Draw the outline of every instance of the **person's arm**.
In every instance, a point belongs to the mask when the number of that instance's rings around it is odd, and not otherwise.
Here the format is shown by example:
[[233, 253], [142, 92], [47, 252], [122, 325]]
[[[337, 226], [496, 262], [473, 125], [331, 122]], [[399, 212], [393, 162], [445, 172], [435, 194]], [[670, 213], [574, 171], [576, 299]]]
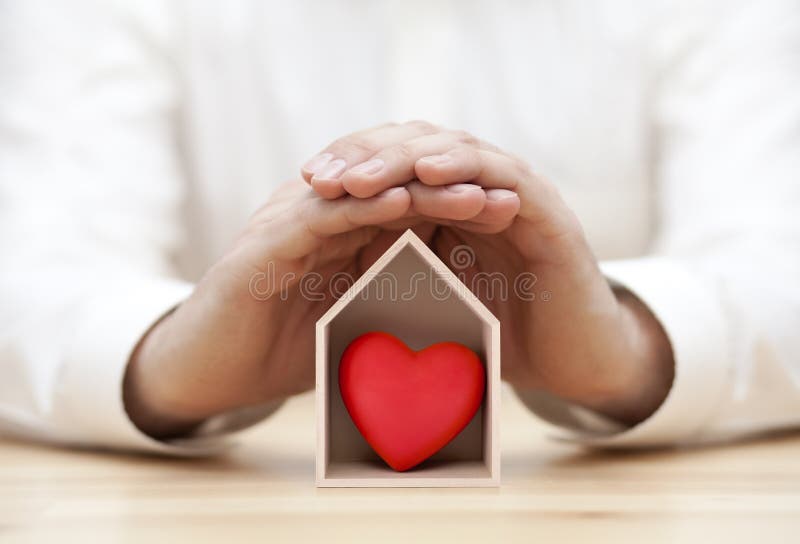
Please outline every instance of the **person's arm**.
[[[178, 99], [169, 43], [171, 34], [164, 4], [57, 4], [32, 2], [11, 3], [0, 16], [0, 255], [0, 430], [68, 444], [191, 455], [215, 452], [224, 443], [217, 437], [262, 418], [287, 396], [313, 387], [314, 324], [334, 300], [332, 296], [306, 297], [298, 286], [305, 274], [363, 273], [364, 253], [379, 255], [400, 233], [388, 233], [376, 227], [415, 214], [406, 188], [391, 189], [367, 199], [343, 198], [331, 203], [320, 199], [301, 181], [285, 183], [244, 223], [241, 234], [195, 286], [180, 280], [170, 258], [183, 241], [179, 210], [185, 190], [173, 121]], [[426, 201], [438, 210], [458, 210], [475, 202], [473, 197], [441, 190]], [[420, 127], [409, 125], [403, 133], [416, 134]], [[329, 286], [320, 285], [322, 295], [331, 293]]]
[[[223, 441], [184, 437], [180, 444], [156, 440], [132, 423], [123, 400], [123, 381], [130, 357], [141, 336], [158, 319], [189, 296], [194, 286], [180, 279], [170, 258], [184, 235], [178, 218], [185, 190], [173, 124], [178, 97], [170, 57], [170, 19], [162, 6], [146, 4], [51, 3], [33, 1], [0, 4], [0, 169], [0, 432], [69, 444], [145, 450], [184, 455], [204, 454], [219, 450]], [[237, 428], [261, 419], [276, 407], [275, 403], [210, 419], [202, 430], [208, 435]]]
[[[464, 244], [473, 252], [472, 264], [462, 274], [501, 274], [509, 282], [530, 273], [553, 295], [546, 302], [478, 293], [502, 323], [503, 376], [538, 414], [576, 432], [573, 437], [584, 443], [606, 446], [669, 445], [800, 426], [799, 350], [800, 308], [800, 183], [800, 105], [798, 7], [791, 3], [755, 7], [747, 3], [709, 13], [704, 4], [682, 21], [663, 21], [668, 33], [654, 39], [654, 81], [659, 83], [653, 102], [660, 231], [652, 256], [598, 265], [579, 222], [553, 184], [520, 159], [468, 133], [427, 124], [427, 134], [387, 145], [384, 134], [370, 129], [343, 138], [335, 159], [341, 167], [329, 175], [304, 177], [325, 199], [347, 194], [367, 198], [391, 186], [405, 185], [414, 201], [424, 202], [427, 192], [452, 184], [469, 184], [485, 189], [488, 203], [472, 215], [440, 221], [430, 244], [442, 259]], [[491, 222], [500, 208], [516, 210], [511, 221]]]
[[183, 234], [177, 219], [184, 190], [171, 122], [177, 96], [165, 54], [168, 30], [160, 12], [124, 12], [81, 3], [16, 2], [3, 4], [0, 20], [0, 225], [0, 380], [0, 429], [61, 442], [169, 450], [173, 447], [148, 438], [129, 421], [122, 402], [121, 383], [128, 358], [139, 337], [159, 316], [188, 296], [193, 286], [178, 279], [169, 258]]
[[637, 426], [620, 425], [541, 393], [523, 392], [520, 396], [532, 409], [558, 425], [575, 429], [575, 439], [601, 446], [658, 445], [729, 439], [752, 433], [800, 426], [800, 216], [800, 31], [800, 10], [794, 2], [772, 2], [756, 5], [745, 3], [724, 6], [724, 11], [693, 13], [693, 20], [664, 20], [664, 31], [653, 43], [657, 57], [659, 87], [654, 104], [657, 180], [659, 187], [659, 233], [652, 256], [600, 264], [607, 277], [641, 299], [666, 332], [675, 361], [674, 381], [663, 405]]

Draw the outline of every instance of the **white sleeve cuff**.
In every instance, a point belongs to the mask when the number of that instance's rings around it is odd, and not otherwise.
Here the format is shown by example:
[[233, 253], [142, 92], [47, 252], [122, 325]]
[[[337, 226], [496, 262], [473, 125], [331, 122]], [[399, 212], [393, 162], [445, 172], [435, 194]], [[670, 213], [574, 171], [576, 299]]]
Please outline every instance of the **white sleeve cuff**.
[[650, 257], [601, 263], [601, 269], [610, 281], [627, 289], [646, 304], [662, 325], [671, 343], [675, 362], [675, 373], [672, 386], [664, 402], [649, 418], [634, 426], [626, 428], [590, 411], [541, 393], [531, 392], [518, 393], [522, 401], [537, 414], [567, 431], [565, 439], [599, 447], [662, 446], [703, 441], [702, 430], [712, 416], [732, 378], [731, 359], [727, 351], [728, 337], [721, 308], [715, 292], [694, 275], [689, 267], [668, 258]]
[[140, 278], [129, 282], [120, 281], [104, 287], [102, 295], [87, 303], [85, 315], [75, 316], [73, 341], [65, 355], [52, 409], [57, 428], [68, 430], [64, 437], [56, 437], [60, 442], [117, 449], [135, 450], [185, 456], [209, 455], [226, 449], [229, 445], [220, 435], [256, 422], [275, 410], [280, 403], [238, 411], [209, 420], [193, 435], [167, 442], [157, 440], [145, 434], [134, 425], [128, 416], [123, 402], [122, 385], [130, 355], [145, 331], [162, 316], [189, 296], [193, 288], [192, 284], [170, 279], [151, 279], [143, 282]]

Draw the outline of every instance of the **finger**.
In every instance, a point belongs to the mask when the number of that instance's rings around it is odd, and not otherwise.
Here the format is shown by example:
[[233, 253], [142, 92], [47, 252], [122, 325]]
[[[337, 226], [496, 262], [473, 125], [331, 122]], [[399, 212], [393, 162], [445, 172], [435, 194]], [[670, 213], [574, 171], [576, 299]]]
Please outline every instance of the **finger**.
[[354, 197], [347, 197], [335, 200], [324, 200], [300, 180], [299, 183], [304, 189], [302, 194], [296, 195], [289, 207], [282, 203], [276, 208], [265, 207], [256, 218], [255, 225], [249, 230], [256, 235], [247, 238], [255, 244], [253, 250], [262, 254], [266, 253], [283, 260], [301, 259], [330, 242], [331, 238], [346, 234], [354, 236], [360, 232], [364, 233], [365, 241], [373, 228], [406, 217], [411, 201], [410, 195], [405, 188], [394, 188], [369, 199], [358, 199]]
[[388, 146], [374, 154], [365, 162], [356, 165], [341, 174], [339, 179], [343, 187], [349, 194], [362, 198], [368, 198], [390, 187], [402, 185], [416, 178], [415, 165], [418, 160], [426, 156], [442, 154], [457, 148], [478, 147], [482, 145], [479, 140], [462, 131], [441, 131], [434, 134], [429, 134], [410, 139]]
[[404, 217], [409, 209], [411, 201], [409, 192], [404, 188], [392, 188], [370, 199], [360, 199], [349, 196], [342, 199], [332, 200], [326, 200], [316, 196], [307, 200], [306, 208], [300, 210], [301, 219], [310, 233], [319, 237], [326, 237], [351, 231], [361, 227], [383, 224]]
[[463, 154], [472, 153], [473, 157], [469, 159], [463, 157], [455, 164], [441, 164], [437, 161], [421, 160], [417, 162], [415, 172], [419, 180], [428, 185], [437, 185], [468, 182], [478, 185], [485, 189], [505, 189], [513, 191], [518, 195], [520, 202], [519, 215], [531, 220], [556, 220], [560, 224], [562, 220], [571, 221], [567, 208], [554, 185], [540, 176], [533, 173], [525, 162], [502, 153], [481, 149], [465, 150]]
[[521, 203], [519, 197], [515, 192], [504, 189], [489, 189], [484, 191], [486, 198], [485, 204], [480, 213], [468, 219], [472, 222], [490, 225], [508, 225], [512, 221], [519, 211]]
[[[414, 165], [414, 175], [425, 184], [435, 186], [466, 182], [478, 179], [483, 173], [484, 169], [496, 165], [500, 160], [489, 162], [479, 149], [467, 147], [461, 147], [448, 150], [444, 153], [420, 157]], [[494, 153], [500, 157], [504, 155]]]
[[401, 124], [392, 123], [353, 133], [334, 141], [319, 154], [306, 162], [301, 171], [304, 180], [311, 185], [324, 198], [337, 198], [345, 194], [338, 179], [347, 168], [364, 162], [380, 150], [384, 148], [422, 135], [434, 133], [440, 129], [430, 123], [422, 121], [413, 121]]
[[521, 205], [519, 197], [515, 192], [503, 189], [490, 189], [485, 191], [486, 197], [486, 204], [479, 214], [465, 222], [455, 225], [456, 227], [474, 232], [485, 233], [496, 233], [501, 232], [509, 227], [517, 216]]
[[442, 187], [431, 187], [416, 181], [409, 183], [405, 186], [411, 196], [411, 209], [414, 213], [434, 219], [466, 220], [478, 216], [486, 205], [486, 194], [479, 186], [471, 184], [458, 184]]
[[[472, 190], [460, 195], [454, 200], [451, 192], [446, 189], [453, 186], [441, 187], [429, 187], [417, 181], [406, 185], [412, 199], [411, 207], [404, 218], [385, 224], [382, 228], [397, 229], [431, 227], [435, 225], [444, 225], [480, 233], [500, 233], [512, 224], [520, 208], [520, 200], [515, 192], [503, 189], [478, 190], [484, 193], [485, 198], [476, 198]], [[472, 188], [477, 186], [470, 184], [462, 184]], [[482, 206], [476, 215], [477, 206]]]
[[410, 228], [414, 229], [426, 222], [426, 218], [417, 214], [410, 209], [405, 216], [399, 219], [385, 223], [381, 227], [381, 228], [392, 231], [404, 231]]

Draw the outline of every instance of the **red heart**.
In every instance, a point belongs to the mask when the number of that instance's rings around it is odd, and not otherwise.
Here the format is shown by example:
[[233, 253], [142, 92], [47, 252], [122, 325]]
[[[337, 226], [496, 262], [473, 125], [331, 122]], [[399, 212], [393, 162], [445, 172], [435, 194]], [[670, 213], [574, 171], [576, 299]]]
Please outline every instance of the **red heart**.
[[458, 435], [473, 417], [482, 402], [485, 386], [485, 370], [478, 356], [465, 346], [454, 342], [436, 343], [416, 353], [397, 338], [385, 332], [371, 332], [360, 336], [350, 343], [342, 355], [339, 370], [339, 386], [344, 403], [354, 423], [368, 443], [387, 464], [397, 471], [408, 470], [433, 455]]

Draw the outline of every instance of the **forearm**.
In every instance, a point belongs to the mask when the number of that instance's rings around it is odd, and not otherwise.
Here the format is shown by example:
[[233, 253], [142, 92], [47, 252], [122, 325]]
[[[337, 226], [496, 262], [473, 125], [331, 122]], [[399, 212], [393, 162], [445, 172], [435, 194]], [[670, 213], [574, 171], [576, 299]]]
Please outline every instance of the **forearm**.
[[162, 375], [159, 381], [157, 372], [154, 376], [152, 369], [154, 364], [153, 353], [158, 351], [158, 345], [164, 335], [165, 321], [169, 319], [171, 312], [163, 317], [146, 332], [132, 353], [126, 369], [123, 385], [123, 399], [126, 412], [133, 423], [144, 433], [154, 438], [162, 440], [188, 434], [203, 421], [203, 417], [184, 414], [171, 403], [170, 399], [160, 394], [168, 378]]
[[674, 364], [672, 350], [668, 337], [659, 322], [642, 301], [624, 288], [615, 288], [614, 292], [619, 305], [619, 322], [620, 334], [628, 348], [628, 356], [617, 365], [623, 378], [614, 382], [625, 385], [605, 397], [589, 398], [579, 402], [585, 406], [624, 424], [632, 425], [646, 419], [662, 404], [670, 389], [674, 375]]
[[269, 318], [270, 312], [261, 312], [258, 302], [244, 294], [235, 301], [227, 300], [213, 289], [206, 289], [202, 284], [176, 308], [163, 316], [144, 334], [130, 357], [123, 385], [123, 396], [127, 413], [139, 429], [154, 438], [165, 439], [185, 435], [210, 418], [236, 409], [265, 404], [285, 398], [276, 380], [270, 380], [264, 362], [268, 359], [254, 343], [265, 336], [264, 332], [274, 327]]

